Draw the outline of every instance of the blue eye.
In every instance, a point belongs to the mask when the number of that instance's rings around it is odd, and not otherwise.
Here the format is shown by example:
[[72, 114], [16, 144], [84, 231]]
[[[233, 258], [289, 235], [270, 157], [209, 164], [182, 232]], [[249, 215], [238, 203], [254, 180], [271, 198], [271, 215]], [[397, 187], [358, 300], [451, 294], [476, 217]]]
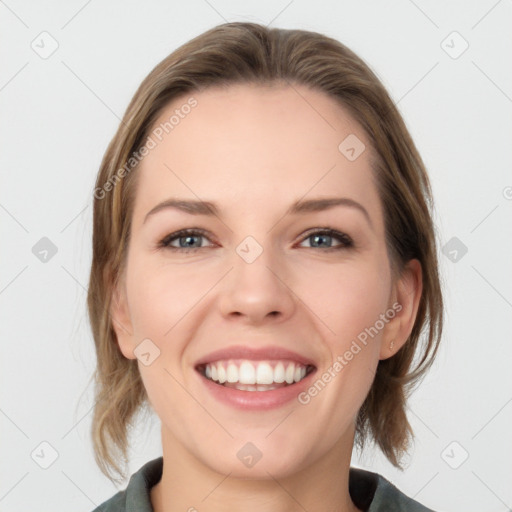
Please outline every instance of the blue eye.
[[[204, 238], [209, 239], [206, 235], [204, 230], [198, 229], [184, 229], [168, 235], [158, 243], [158, 247], [180, 252], [193, 252], [207, 247], [202, 246], [200, 239]], [[328, 247], [323, 247], [324, 251], [338, 250], [350, 248], [354, 246], [352, 239], [347, 235], [338, 231], [328, 228], [314, 230], [301, 240], [311, 240], [310, 244], [316, 244], [306, 248], [322, 248], [321, 244], [328, 243]], [[341, 243], [332, 247], [333, 239]], [[179, 246], [172, 245], [176, 240]]]
[[[200, 242], [198, 247], [198, 244], [194, 242], [194, 239], [207, 238], [202, 230], [194, 230], [184, 229], [169, 235], [159, 242], [159, 247], [164, 247], [173, 250], [188, 252], [191, 252], [202, 248]], [[170, 244], [176, 240], [179, 242], [179, 247]]]
[[[304, 240], [311, 240], [310, 244], [311, 243], [318, 244], [325, 242], [332, 244], [332, 240], [335, 239], [342, 243], [338, 244], [340, 245], [326, 247], [324, 250], [337, 250], [345, 248], [353, 247], [353, 241], [349, 236], [345, 234], [329, 228], [324, 229], [311, 232]], [[308, 248], [316, 248], [315, 246]]]

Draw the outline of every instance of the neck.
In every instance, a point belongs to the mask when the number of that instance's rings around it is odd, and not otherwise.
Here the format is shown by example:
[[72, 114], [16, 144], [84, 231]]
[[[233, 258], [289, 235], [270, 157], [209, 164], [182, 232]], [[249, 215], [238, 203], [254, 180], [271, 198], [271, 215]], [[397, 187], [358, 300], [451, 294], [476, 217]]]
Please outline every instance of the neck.
[[307, 510], [309, 512], [358, 512], [359, 510], [351, 500], [349, 492], [349, 472], [353, 441], [353, 431], [342, 437], [334, 447], [317, 460], [295, 472], [284, 475], [265, 470], [262, 476], [254, 479], [233, 477], [229, 470], [224, 474], [214, 471], [199, 460], [174, 438], [162, 427], [163, 467], [162, 478], [151, 490], [151, 501], [154, 512], [231, 512], [239, 510], [246, 512], [291, 512]]

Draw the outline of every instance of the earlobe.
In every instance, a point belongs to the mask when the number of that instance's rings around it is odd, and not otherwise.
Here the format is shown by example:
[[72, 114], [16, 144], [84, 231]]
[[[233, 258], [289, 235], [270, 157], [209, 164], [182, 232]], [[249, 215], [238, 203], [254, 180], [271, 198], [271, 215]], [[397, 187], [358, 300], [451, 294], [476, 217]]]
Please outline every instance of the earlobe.
[[129, 359], [135, 359], [136, 357], [133, 352], [134, 347], [133, 344], [132, 328], [126, 296], [126, 293], [122, 284], [120, 284], [113, 289], [110, 311], [110, 315], [113, 328], [116, 334], [118, 345], [123, 355]]
[[416, 259], [412, 259], [406, 265], [396, 283], [392, 296], [394, 300], [392, 301], [393, 307], [396, 313], [392, 320], [387, 324], [382, 340], [380, 355], [379, 359], [386, 359], [394, 355], [407, 341], [412, 331], [416, 318], [423, 289], [422, 270], [420, 262]]

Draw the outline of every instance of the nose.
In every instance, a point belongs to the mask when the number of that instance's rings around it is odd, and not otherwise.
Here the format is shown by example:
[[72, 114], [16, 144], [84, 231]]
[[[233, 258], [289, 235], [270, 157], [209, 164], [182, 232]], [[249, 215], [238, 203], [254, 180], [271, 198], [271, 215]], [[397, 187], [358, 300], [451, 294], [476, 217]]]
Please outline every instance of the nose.
[[253, 325], [262, 324], [269, 321], [282, 321], [294, 314], [298, 298], [294, 294], [291, 286], [287, 282], [287, 273], [278, 263], [276, 258], [271, 257], [270, 251], [264, 250], [256, 260], [250, 263], [246, 261], [236, 253], [233, 259], [233, 267], [224, 280], [219, 299], [220, 311], [225, 318], [230, 319], [237, 317], [243, 318], [245, 322]]

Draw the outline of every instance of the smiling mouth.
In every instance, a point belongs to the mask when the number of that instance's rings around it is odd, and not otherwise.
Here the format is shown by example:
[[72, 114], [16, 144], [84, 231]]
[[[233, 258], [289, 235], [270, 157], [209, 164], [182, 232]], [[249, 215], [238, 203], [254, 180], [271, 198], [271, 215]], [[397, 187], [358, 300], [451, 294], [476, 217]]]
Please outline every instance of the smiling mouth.
[[235, 361], [220, 361], [199, 365], [195, 368], [204, 378], [220, 386], [246, 391], [267, 391], [295, 385], [317, 369], [312, 365], [305, 365], [291, 361], [257, 361], [239, 360]]

